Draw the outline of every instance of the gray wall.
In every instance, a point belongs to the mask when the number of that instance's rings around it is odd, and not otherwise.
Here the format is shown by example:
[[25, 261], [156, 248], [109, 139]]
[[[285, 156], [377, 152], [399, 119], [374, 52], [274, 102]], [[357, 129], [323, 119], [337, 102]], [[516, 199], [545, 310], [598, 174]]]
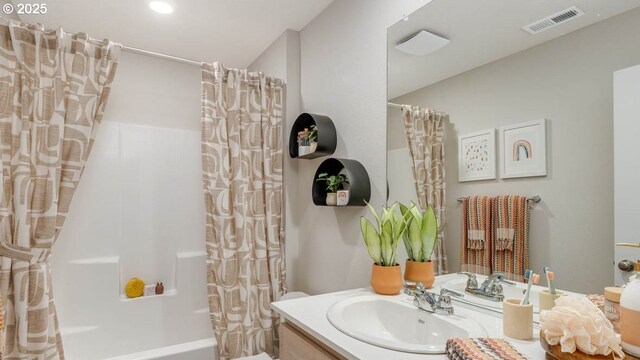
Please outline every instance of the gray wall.
[[[371, 179], [373, 205], [379, 208], [385, 201], [386, 181], [386, 30], [390, 26], [429, 1], [421, 0], [387, 1], [383, 0], [336, 0], [301, 31], [301, 90], [303, 111], [328, 115], [334, 120], [338, 135], [338, 145], [334, 157], [355, 159], [361, 162], [367, 170]], [[334, 208], [313, 206], [311, 198], [311, 188], [315, 171], [324, 158], [314, 160], [286, 160], [298, 163], [298, 172], [295, 179], [289, 178], [287, 187], [297, 187], [291, 199], [301, 208], [286, 221], [298, 228], [298, 239], [288, 236], [289, 246], [294, 242], [297, 248], [288, 267], [289, 288], [315, 294], [369, 285], [371, 262], [359, 230], [359, 217], [368, 214], [364, 207]]]
[[[456, 200], [460, 196], [475, 194], [495, 194], [512, 193], [541, 195], [543, 202], [533, 206], [531, 221], [531, 258], [534, 271], [541, 272], [544, 265], [552, 266], [560, 287], [582, 292], [602, 292], [602, 287], [613, 285], [613, 71], [640, 63], [640, 46], [636, 46], [640, 27], [640, 8], [557, 39], [408, 94], [392, 101], [438, 109], [449, 113], [451, 122], [446, 131], [447, 215], [447, 252], [453, 272], [459, 269], [460, 209]], [[457, 165], [457, 135], [542, 118], [547, 118], [548, 176], [542, 177], [459, 183]], [[406, 147], [399, 114], [390, 110], [389, 149], [393, 151]]]

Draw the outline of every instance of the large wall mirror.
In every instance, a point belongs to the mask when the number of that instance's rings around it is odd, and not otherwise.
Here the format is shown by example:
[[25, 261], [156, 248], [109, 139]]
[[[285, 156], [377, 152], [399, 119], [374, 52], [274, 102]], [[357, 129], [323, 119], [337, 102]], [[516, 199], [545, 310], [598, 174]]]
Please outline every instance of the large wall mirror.
[[[387, 168], [390, 202], [420, 202], [420, 196], [429, 196], [443, 218], [443, 247], [438, 260], [443, 272], [461, 271], [461, 253], [467, 250], [472, 227], [459, 199], [474, 196], [496, 197], [503, 195], [539, 196], [540, 202], [529, 201], [529, 267], [539, 274], [546, 265], [555, 271], [558, 287], [584, 293], [602, 293], [602, 287], [622, 284], [629, 274], [617, 267], [621, 260], [640, 258], [640, 251], [617, 249], [614, 242], [640, 242], [640, 228], [636, 224], [640, 218], [640, 154], [634, 140], [640, 133], [640, 72], [640, 0], [483, 0], [434, 0], [388, 29], [388, 115]], [[504, 219], [514, 210], [492, 207], [492, 220], [499, 229]]]

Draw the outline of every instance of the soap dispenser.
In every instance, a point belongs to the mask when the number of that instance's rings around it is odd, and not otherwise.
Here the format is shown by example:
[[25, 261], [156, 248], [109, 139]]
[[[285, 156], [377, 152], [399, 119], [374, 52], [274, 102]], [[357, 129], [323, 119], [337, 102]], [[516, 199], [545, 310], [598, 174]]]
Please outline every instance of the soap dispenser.
[[[621, 317], [621, 328], [622, 346], [625, 352], [640, 358], [640, 260], [638, 260], [634, 267], [635, 273], [630, 279], [623, 291], [620, 299]], [[620, 243], [617, 246], [627, 246], [640, 248], [640, 244]]]

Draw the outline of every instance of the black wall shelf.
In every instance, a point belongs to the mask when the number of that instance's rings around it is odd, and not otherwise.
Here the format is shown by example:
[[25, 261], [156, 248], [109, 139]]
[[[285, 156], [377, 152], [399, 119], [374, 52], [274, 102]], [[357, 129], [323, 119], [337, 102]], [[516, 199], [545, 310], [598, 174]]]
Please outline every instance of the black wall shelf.
[[[289, 152], [291, 158], [308, 159], [312, 159], [330, 155], [334, 153], [336, 149], [337, 143], [336, 129], [332, 121], [328, 116], [308, 113], [301, 113], [298, 117], [292, 127], [289, 140]], [[301, 156], [298, 156], [298, 147], [297, 138], [298, 132], [302, 131], [306, 128], [310, 129], [312, 125], [316, 125], [318, 133], [317, 148], [315, 152]]]
[[321, 163], [316, 172], [313, 179], [312, 196], [314, 204], [320, 206], [327, 206], [326, 199], [327, 190], [324, 182], [315, 181], [321, 173], [327, 173], [330, 175], [336, 175], [341, 172], [345, 173], [349, 181], [348, 188], [350, 192], [349, 201], [346, 206], [364, 206], [370, 201], [371, 193], [371, 183], [367, 171], [361, 163], [355, 160], [347, 159], [329, 158]]

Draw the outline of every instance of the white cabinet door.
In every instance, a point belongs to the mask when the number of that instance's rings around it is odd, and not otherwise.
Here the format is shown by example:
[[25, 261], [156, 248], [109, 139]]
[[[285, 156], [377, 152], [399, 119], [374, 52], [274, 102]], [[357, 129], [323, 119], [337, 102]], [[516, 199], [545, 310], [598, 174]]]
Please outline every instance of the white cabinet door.
[[[614, 242], [640, 243], [640, 65], [614, 72], [614, 165], [615, 231]], [[619, 262], [626, 259], [633, 261], [640, 259], [640, 249], [615, 247], [615, 284], [620, 285], [626, 282], [631, 273], [621, 271], [618, 267]]]

